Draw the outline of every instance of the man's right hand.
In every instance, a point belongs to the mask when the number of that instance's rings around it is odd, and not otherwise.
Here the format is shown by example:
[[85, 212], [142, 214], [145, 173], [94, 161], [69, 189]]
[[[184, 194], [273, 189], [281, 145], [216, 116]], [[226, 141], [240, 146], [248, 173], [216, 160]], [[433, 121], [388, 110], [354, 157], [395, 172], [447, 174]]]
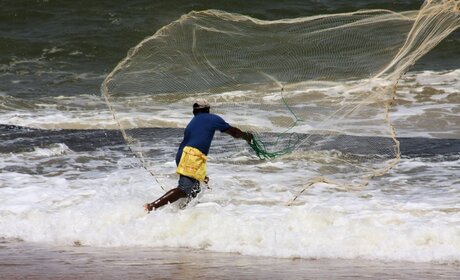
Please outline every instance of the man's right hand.
[[231, 127], [225, 131], [224, 132], [230, 135], [235, 138], [247, 140], [248, 144], [251, 144], [251, 142], [253, 139], [254, 138], [252, 133], [248, 132], [244, 132], [239, 129], [235, 127]]

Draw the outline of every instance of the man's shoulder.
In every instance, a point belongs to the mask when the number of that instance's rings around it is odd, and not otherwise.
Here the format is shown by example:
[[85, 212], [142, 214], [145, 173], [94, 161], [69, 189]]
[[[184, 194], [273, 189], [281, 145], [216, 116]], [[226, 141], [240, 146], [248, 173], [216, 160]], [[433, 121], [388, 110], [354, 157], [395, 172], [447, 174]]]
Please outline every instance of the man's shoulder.
[[223, 118], [220, 116], [216, 114], [210, 113], [202, 113], [196, 116], [200, 117], [198, 118], [201, 119], [212, 120], [223, 121]]
[[206, 123], [212, 127], [213, 128], [218, 130], [223, 131], [227, 130], [230, 126], [222, 117], [216, 114], [208, 113], [204, 113], [206, 114], [199, 114], [203, 116], [199, 116], [198, 123]]
[[213, 118], [220, 119], [218, 120], [223, 120], [223, 118], [222, 117], [218, 115], [213, 113], [209, 113], [209, 115]]

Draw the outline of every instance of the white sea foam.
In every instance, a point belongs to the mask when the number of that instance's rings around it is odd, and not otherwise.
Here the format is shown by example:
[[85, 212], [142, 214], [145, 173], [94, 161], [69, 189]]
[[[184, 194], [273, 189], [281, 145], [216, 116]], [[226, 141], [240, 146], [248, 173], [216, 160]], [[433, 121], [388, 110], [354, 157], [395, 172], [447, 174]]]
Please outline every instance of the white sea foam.
[[38, 156], [50, 156], [61, 155], [71, 151], [65, 144], [61, 143], [58, 143], [48, 148], [43, 148], [35, 147], [34, 150], [34, 154]]
[[[69, 245], [77, 242], [89, 246], [104, 246], [183, 247], [260, 256], [316, 258], [356, 258], [450, 263], [460, 261], [460, 211], [458, 204], [460, 192], [452, 171], [458, 167], [459, 161], [433, 162], [417, 159], [406, 160], [386, 178], [381, 178], [362, 191], [344, 192], [330, 184], [319, 183], [301, 195], [293, 206], [286, 205], [304, 186], [305, 171], [293, 168], [296, 162], [283, 160], [236, 165], [229, 162], [209, 162], [212, 190], [206, 190], [200, 204], [181, 211], [173, 204], [147, 215], [142, 208], [143, 203], [154, 200], [164, 192], [142, 168], [129, 167], [128, 159], [120, 158], [118, 163], [107, 163], [107, 171], [95, 176], [87, 176], [83, 170], [76, 174], [69, 166], [58, 176], [9, 172], [0, 173], [0, 237], [18, 238], [28, 241]], [[69, 151], [64, 146], [54, 146], [47, 152], [41, 150], [8, 158], [5, 165], [19, 165], [27, 161], [65, 160], [76, 166], [78, 157], [94, 158], [86, 164], [98, 167], [101, 154], [78, 153]], [[162, 169], [171, 175], [160, 181], [167, 189], [176, 185], [172, 158]], [[433, 185], [423, 183], [429, 176]], [[250, 159], [240, 158], [243, 162]]]
[[[398, 83], [396, 104], [390, 114], [399, 136], [409, 136], [455, 138], [460, 137], [458, 112], [460, 104], [458, 94], [460, 70], [436, 72], [432, 71], [416, 72], [410, 72]], [[73, 97], [61, 97], [38, 99], [33, 105], [33, 109], [27, 108], [22, 109], [14, 104], [22, 104], [21, 99], [4, 97], [3, 109], [0, 113], [0, 123], [50, 129], [73, 128], [79, 129], [100, 128], [117, 128], [111, 114], [103, 100], [99, 96], [89, 95], [81, 95]], [[266, 104], [278, 105], [267, 110], [262, 107], [250, 106], [243, 110], [232, 111], [231, 106], [219, 106], [223, 98], [228, 102], [230, 98], [236, 102], [247, 94], [247, 91], [223, 93], [222, 98], [211, 95], [207, 97], [214, 100], [214, 113], [225, 113], [225, 118], [231, 123], [258, 131], [283, 131], [291, 125], [295, 120], [294, 116], [287, 110], [281, 101], [281, 94], [276, 92], [263, 99]], [[127, 104], [136, 104], [136, 112], [125, 110], [117, 116], [126, 124], [133, 127], [185, 127], [190, 117], [190, 112], [184, 104], [189, 103], [191, 99], [180, 100], [169, 104], [169, 110], [164, 110], [161, 104], [153, 104], [140, 98], [135, 100], [126, 100]], [[324, 122], [315, 119], [315, 103], [309, 102], [307, 97], [304, 104], [289, 104], [306, 112], [308, 122], [299, 122], [292, 132], [304, 132], [316, 127], [324, 127]], [[305, 96], [316, 92], [324, 97], [333, 99], [338, 95], [343, 94], [344, 88], [341, 84], [331, 83], [315, 84], [308, 84]], [[287, 95], [293, 98], [298, 98], [304, 93], [297, 90], [291, 92], [287, 89]], [[362, 123], [363, 127], [362, 131], [373, 132], [372, 127]], [[383, 119], [383, 115], [373, 115], [374, 121]], [[369, 83], [369, 91], [375, 86]], [[343, 123], [344, 128], [348, 125]]]

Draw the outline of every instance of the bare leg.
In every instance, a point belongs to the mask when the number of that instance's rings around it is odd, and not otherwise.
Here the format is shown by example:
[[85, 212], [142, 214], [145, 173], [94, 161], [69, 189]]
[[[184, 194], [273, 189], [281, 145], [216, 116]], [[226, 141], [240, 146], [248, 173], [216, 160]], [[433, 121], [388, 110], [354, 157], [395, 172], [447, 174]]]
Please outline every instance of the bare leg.
[[149, 212], [160, 207], [165, 205], [165, 204], [174, 202], [181, 198], [183, 198], [187, 196], [185, 192], [178, 188], [174, 188], [165, 193], [163, 196], [151, 203], [147, 204], [144, 205], [144, 209]]

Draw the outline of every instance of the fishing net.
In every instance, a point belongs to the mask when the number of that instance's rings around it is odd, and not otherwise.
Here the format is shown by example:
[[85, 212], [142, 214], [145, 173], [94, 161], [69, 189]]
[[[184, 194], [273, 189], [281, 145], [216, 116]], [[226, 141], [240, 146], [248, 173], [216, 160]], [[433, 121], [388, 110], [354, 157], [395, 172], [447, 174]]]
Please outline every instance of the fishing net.
[[235, 165], [248, 163], [248, 159], [298, 162], [295, 168], [305, 168], [305, 182], [327, 180], [350, 186], [365, 185], [370, 178], [384, 174], [399, 161], [400, 154], [399, 145], [389, 116], [399, 79], [416, 61], [434, 47], [460, 25], [459, 1], [436, 0], [425, 2], [419, 11], [395, 12], [387, 10], [362, 10], [357, 12], [268, 21], [216, 10], [191, 12], [161, 29], [135, 46], [107, 77], [102, 85], [102, 92], [129, 147], [158, 181], [166, 174], [174, 172], [173, 160], [185, 127], [192, 116], [192, 103], [197, 98], [206, 98], [211, 104], [211, 111], [220, 115], [232, 125], [253, 133], [255, 137], [251, 144], [217, 134], [210, 155], [212, 161], [227, 161]]

